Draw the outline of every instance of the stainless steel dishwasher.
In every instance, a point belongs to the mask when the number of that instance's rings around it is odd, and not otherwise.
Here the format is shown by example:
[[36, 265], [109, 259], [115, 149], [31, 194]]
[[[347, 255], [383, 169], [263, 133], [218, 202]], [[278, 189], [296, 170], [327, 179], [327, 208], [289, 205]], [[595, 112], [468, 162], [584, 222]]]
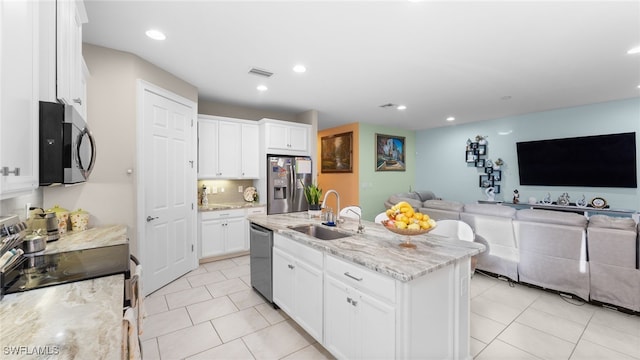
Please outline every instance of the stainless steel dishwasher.
[[273, 233], [271, 230], [253, 223], [250, 224], [250, 265], [251, 283], [252, 287], [271, 303], [273, 303], [272, 272], [272, 261]]

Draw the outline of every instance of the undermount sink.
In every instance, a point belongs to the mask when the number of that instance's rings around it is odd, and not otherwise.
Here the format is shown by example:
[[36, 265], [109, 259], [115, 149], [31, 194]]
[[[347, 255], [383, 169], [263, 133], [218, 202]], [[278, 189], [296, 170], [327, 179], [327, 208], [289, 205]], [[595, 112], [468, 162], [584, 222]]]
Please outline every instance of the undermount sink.
[[322, 226], [311, 224], [303, 225], [290, 227], [290, 229], [300, 232], [320, 240], [333, 240], [342, 238], [352, 236], [351, 234], [345, 233], [335, 230], [330, 229]]

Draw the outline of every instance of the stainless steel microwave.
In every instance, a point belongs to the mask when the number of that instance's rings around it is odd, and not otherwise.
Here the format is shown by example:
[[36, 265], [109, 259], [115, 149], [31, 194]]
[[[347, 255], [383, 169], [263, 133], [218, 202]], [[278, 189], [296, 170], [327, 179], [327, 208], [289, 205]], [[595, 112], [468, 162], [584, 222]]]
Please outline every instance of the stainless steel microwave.
[[39, 139], [39, 182], [41, 186], [60, 184], [75, 184], [87, 181], [94, 166], [96, 153], [95, 141], [84, 120], [73, 106], [56, 103], [41, 101], [39, 109]]

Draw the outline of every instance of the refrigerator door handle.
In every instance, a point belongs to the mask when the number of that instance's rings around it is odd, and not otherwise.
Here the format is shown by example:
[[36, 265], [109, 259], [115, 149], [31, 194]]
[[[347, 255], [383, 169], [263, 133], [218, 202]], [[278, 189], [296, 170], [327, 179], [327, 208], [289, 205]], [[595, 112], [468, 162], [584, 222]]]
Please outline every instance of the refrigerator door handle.
[[294, 202], [295, 201], [296, 187], [297, 186], [295, 169], [293, 164], [289, 164], [290, 172], [290, 178], [289, 176], [290, 182], [290, 194], [292, 202]]

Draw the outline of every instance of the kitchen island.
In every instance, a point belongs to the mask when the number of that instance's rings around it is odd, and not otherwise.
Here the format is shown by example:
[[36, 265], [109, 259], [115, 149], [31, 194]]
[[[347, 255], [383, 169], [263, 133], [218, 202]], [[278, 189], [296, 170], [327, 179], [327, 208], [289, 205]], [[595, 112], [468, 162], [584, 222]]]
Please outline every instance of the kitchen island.
[[398, 246], [403, 238], [385, 229], [382, 225], [364, 221], [364, 234], [357, 234], [358, 221], [349, 219], [333, 230], [342, 232], [346, 237], [334, 240], [321, 240], [291, 229], [296, 226], [311, 224], [323, 226], [319, 219], [310, 219], [306, 212], [277, 215], [256, 215], [248, 218], [251, 222], [272, 230], [274, 234], [273, 265], [273, 298], [275, 303], [337, 358], [382, 358], [469, 359], [469, 299], [470, 257], [484, 251], [484, 245], [429, 234], [411, 237], [417, 248], [408, 249]]

